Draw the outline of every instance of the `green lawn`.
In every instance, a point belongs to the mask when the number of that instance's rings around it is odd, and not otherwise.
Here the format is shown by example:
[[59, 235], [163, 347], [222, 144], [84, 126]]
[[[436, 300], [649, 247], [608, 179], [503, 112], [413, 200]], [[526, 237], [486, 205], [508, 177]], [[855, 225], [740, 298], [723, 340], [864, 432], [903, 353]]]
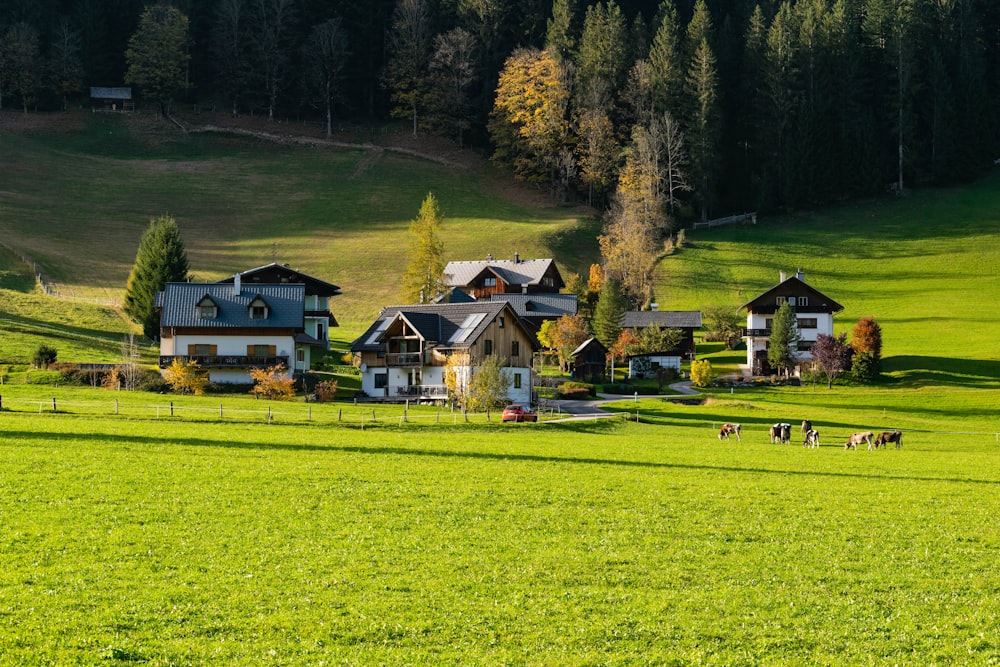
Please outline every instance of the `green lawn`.
[[[0, 572], [0, 664], [301, 665], [309, 664], [528, 665], [992, 664], [1000, 660], [998, 583], [1000, 453], [993, 434], [906, 433], [903, 450], [847, 452], [829, 440], [818, 450], [766, 444], [765, 433], [749, 422], [742, 443], [719, 443], [709, 420], [756, 411], [768, 419], [777, 406], [743, 407], [722, 398], [666, 425], [624, 423], [490, 426], [383, 424], [376, 428], [99, 417], [11, 412], [0, 413], [0, 534], [5, 566]], [[816, 415], [827, 433], [862, 422], [842, 395]], [[918, 425], [944, 430], [951, 420], [924, 415]], [[902, 423], [887, 402], [891, 423]], [[863, 418], [879, 416], [871, 405]]]

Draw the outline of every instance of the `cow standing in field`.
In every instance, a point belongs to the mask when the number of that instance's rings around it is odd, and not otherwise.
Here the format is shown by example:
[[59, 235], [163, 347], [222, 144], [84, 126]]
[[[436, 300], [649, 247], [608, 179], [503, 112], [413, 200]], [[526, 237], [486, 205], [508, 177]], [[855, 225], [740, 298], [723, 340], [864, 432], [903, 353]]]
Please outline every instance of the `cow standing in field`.
[[845, 449], [857, 449], [857, 445], [863, 443], [867, 443], [869, 451], [872, 449], [873, 436], [873, 432], [856, 432], [851, 435], [848, 441], [845, 445]]
[[803, 446], [813, 448], [819, 447], [820, 443], [819, 431], [810, 428], [810, 429], [806, 431]]
[[730, 435], [736, 435], [738, 442], [741, 442], [740, 432], [741, 430], [741, 425], [737, 423], [727, 423], [722, 425], [718, 435], [720, 442], [724, 436], [727, 441], [730, 440]]
[[874, 448], [877, 449], [880, 447], [886, 447], [890, 442], [895, 443], [895, 449], [901, 449], [901, 432], [897, 430], [890, 432], [882, 432], [874, 439]]
[[791, 425], [788, 423], [775, 423], [770, 429], [770, 436], [772, 444], [779, 442], [786, 445], [790, 440], [790, 433]]

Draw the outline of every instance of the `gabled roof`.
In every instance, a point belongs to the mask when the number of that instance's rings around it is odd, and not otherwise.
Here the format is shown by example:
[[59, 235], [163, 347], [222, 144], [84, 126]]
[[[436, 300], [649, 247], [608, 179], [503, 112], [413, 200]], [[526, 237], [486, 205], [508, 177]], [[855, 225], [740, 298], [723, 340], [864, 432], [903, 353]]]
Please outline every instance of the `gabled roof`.
[[[156, 299], [161, 309], [160, 326], [180, 328], [247, 328], [302, 329], [304, 322], [304, 306], [305, 286], [301, 284], [263, 284], [243, 285], [240, 294], [234, 294], [234, 284], [218, 284], [186, 283], [168, 283]], [[268, 305], [268, 318], [263, 320], [250, 318], [250, 304], [259, 297]], [[207, 296], [217, 305], [217, 316], [213, 318], [202, 318], [197, 306]]]
[[574, 357], [586, 350], [589, 347], [593, 347], [601, 351], [602, 355], [608, 353], [607, 347], [596, 338], [592, 337], [582, 343], [569, 355]]
[[519, 317], [537, 317], [554, 319], [564, 315], [572, 315], [577, 313], [578, 303], [576, 294], [540, 294], [491, 294], [491, 301], [501, 301], [510, 303]]
[[351, 344], [351, 352], [385, 350], [385, 340], [383, 334], [392, 330], [396, 322], [404, 322], [424, 340], [443, 348], [461, 349], [471, 347], [498, 316], [506, 316], [510, 325], [521, 327], [534, 346], [534, 338], [511, 307], [505, 302], [476, 301], [468, 303], [451, 303], [396, 306], [386, 308], [361, 336]]
[[475, 297], [456, 287], [452, 287], [437, 295], [432, 301], [432, 303], [440, 304], [441, 303], [466, 303], [476, 301]]
[[90, 97], [97, 99], [113, 99], [132, 100], [132, 89], [129, 87], [106, 87], [92, 86], [90, 89]]
[[483, 272], [491, 272], [509, 285], [538, 285], [551, 267], [556, 278], [555, 289], [565, 285], [552, 258], [547, 259], [503, 260], [458, 261], [450, 262], [445, 266], [444, 272], [447, 285], [459, 287], [471, 285]]
[[662, 328], [681, 328], [696, 329], [702, 327], [702, 316], [701, 311], [625, 311], [621, 326], [625, 328], [634, 328], [639, 329], [654, 326]]
[[843, 310], [843, 306], [812, 287], [798, 276], [791, 276], [745, 304], [738, 309], [758, 313], [774, 313], [778, 308], [777, 297], [802, 296], [807, 297], [808, 305], [804, 307], [796, 307], [796, 312], [815, 312], [836, 313]]
[[[251, 285], [262, 284], [273, 284], [300, 283], [306, 286], [306, 295], [331, 296], [341, 295], [340, 287], [291, 268], [289, 265], [274, 262], [269, 264], [241, 272], [241, 281], [248, 289]], [[236, 276], [230, 276], [217, 282], [221, 284], [233, 284]]]

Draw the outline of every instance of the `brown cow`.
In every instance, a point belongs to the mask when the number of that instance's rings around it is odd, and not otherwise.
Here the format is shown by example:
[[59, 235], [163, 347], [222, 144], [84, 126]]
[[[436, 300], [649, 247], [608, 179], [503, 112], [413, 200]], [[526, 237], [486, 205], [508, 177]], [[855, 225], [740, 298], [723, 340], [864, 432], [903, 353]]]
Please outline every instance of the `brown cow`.
[[863, 442], [868, 444], [868, 450], [872, 449], [872, 444], [873, 432], [856, 432], [850, 436], [849, 440], [845, 445], [845, 449], [856, 449], [858, 444]]
[[874, 439], [874, 448], [885, 447], [890, 443], [895, 443], [895, 449], [901, 449], [901, 432], [897, 430], [890, 432], [882, 432]]
[[741, 430], [741, 425], [737, 423], [727, 423], [722, 425], [718, 435], [720, 442], [724, 437], [729, 440], [731, 434], [736, 435], [738, 442], [741, 442], [740, 432]]

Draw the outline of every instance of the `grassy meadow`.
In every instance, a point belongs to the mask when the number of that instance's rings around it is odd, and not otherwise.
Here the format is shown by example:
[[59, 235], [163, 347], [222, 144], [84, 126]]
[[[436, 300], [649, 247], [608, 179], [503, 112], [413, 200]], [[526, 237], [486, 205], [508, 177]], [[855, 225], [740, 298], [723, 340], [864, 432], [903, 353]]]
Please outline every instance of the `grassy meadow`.
[[[755, 226], [689, 231], [684, 246], [659, 264], [656, 294], [661, 309], [737, 308], [800, 266], [811, 284], [845, 306], [838, 332], [871, 314], [883, 327], [885, 380], [872, 388], [850, 384], [708, 389], [702, 397], [646, 398], [610, 404], [627, 419], [507, 424], [433, 408], [268, 402], [234, 394], [193, 397], [0, 383], [0, 665], [674, 665], [997, 665], [1000, 656], [1000, 345], [992, 334], [1000, 324], [1000, 174], [969, 186], [761, 220]], [[67, 292], [87, 298], [119, 297], [148, 217], [166, 211], [178, 218], [197, 278], [212, 279], [277, 258], [343, 287], [333, 304], [343, 345], [396, 293], [408, 223], [430, 190], [445, 209], [448, 257], [555, 256], [563, 269], [581, 271], [596, 258], [596, 222], [579, 210], [540, 204], [483, 166], [457, 168], [387, 153], [271, 145], [235, 135], [179, 135], [136, 119], [70, 114], [60, 128], [0, 130], [0, 242], [31, 256]], [[44, 341], [66, 361], [114, 361], [130, 326], [115, 309], [43, 296], [22, 261], [0, 247], [0, 380]], [[769, 424], [807, 418], [821, 431], [821, 448], [769, 444]], [[845, 451], [842, 445], [854, 430], [903, 430], [902, 449]], [[733, 370], [746, 353], [707, 343], [698, 349], [722, 371]], [[726, 420], [743, 423], [743, 441], [719, 442], [715, 433]]]

